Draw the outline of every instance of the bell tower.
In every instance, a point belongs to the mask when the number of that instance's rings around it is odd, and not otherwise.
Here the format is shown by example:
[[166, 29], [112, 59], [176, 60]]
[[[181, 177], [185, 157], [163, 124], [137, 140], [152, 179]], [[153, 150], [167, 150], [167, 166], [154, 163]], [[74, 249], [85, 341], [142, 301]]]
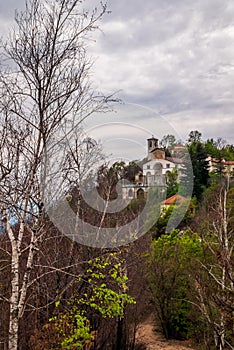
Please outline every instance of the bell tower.
[[148, 143], [148, 160], [151, 160], [152, 158], [152, 154], [151, 152], [157, 148], [158, 148], [158, 139], [156, 139], [153, 135], [151, 138], [147, 139]]

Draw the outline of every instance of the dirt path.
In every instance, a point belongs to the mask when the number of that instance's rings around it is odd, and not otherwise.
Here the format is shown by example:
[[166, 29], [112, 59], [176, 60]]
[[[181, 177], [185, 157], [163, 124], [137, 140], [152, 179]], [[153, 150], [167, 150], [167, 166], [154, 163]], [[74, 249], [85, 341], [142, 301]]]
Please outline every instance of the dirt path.
[[[192, 349], [191, 342], [187, 341], [165, 340], [165, 339], [161, 333], [154, 331], [155, 327], [154, 323], [153, 316], [150, 316], [145, 322], [140, 325], [137, 331], [136, 336], [137, 344], [142, 344], [142, 349], [151, 350], [161, 350], [159, 349], [168, 350], [190, 350]], [[147, 347], [143, 347], [144, 344]]]

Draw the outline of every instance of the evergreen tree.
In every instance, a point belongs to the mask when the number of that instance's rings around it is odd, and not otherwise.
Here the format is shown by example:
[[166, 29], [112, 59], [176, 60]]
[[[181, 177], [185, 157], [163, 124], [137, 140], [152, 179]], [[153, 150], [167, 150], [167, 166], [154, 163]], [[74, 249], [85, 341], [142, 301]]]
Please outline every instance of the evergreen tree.
[[209, 163], [207, 159], [207, 154], [206, 149], [204, 145], [201, 140], [201, 135], [202, 134], [197, 131], [194, 132], [190, 132], [189, 136], [188, 149], [192, 165], [193, 171], [193, 180], [194, 184], [193, 189], [193, 196], [196, 196], [198, 200], [200, 200], [202, 196], [202, 194], [204, 190], [208, 185], [209, 173]]

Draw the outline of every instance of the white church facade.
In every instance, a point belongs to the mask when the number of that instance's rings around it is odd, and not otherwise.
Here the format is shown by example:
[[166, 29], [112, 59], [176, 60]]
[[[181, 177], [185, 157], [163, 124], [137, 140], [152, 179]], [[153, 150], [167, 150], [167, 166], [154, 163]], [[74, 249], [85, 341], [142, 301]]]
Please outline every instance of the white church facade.
[[152, 187], [156, 187], [161, 188], [162, 191], [165, 191], [167, 186], [167, 173], [180, 166], [180, 160], [171, 158], [172, 157], [166, 157], [165, 150], [159, 147], [158, 143], [158, 139], [152, 137], [147, 140], [148, 146], [148, 151], [147, 162], [143, 164], [142, 172], [141, 171], [135, 175], [135, 180], [130, 184], [123, 185], [122, 191], [123, 195], [123, 199], [146, 198], [149, 190]]

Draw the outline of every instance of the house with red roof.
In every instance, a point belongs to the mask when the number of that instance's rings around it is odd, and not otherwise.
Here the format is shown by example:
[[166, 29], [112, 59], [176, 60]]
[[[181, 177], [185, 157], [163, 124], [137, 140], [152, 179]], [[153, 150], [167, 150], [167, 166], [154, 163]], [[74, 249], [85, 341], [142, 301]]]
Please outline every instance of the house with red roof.
[[210, 155], [207, 159], [207, 160], [209, 163], [209, 170], [210, 172], [214, 171], [218, 171], [217, 170], [218, 167], [222, 168], [223, 173], [227, 175], [229, 177], [233, 177], [234, 175], [234, 161], [232, 160], [230, 160], [228, 161], [223, 158], [221, 159], [212, 158]]
[[174, 195], [168, 198], [161, 202], [161, 209], [168, 209], [170, 206], [175, 205], [179, 206], [180, 205], [185, 202], [186, 198], [182, 196], [177, 193], [177, 194]]

